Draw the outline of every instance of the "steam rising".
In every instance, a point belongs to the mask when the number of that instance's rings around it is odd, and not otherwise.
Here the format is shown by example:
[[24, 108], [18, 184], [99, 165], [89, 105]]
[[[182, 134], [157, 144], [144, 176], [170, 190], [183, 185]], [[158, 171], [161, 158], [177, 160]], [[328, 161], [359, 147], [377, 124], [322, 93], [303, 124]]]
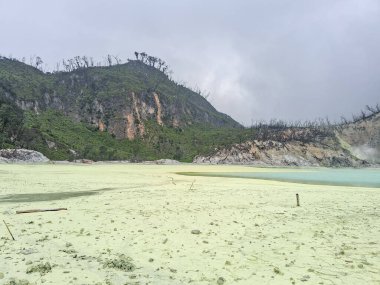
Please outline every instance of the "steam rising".
[[354, 147], [352, 148], [353, 152], [353, 154], [359, 158], [367, 161], [371, 163], [380, 163], [380, 153], [377, 149], [369, 147], [368, 145], [362, 145], [360, 146]]

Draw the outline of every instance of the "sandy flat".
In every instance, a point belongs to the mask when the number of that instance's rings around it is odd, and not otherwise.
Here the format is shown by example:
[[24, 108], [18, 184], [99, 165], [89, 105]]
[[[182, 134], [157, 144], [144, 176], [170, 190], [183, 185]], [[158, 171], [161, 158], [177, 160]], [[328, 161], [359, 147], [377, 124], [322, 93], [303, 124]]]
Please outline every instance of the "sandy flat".
[[[0, 165], [0, 284], [5, 284], [12, 278], [28, 280], [32, 284], [242, 284], [380, 284], [380, 189], [369, 188], [310, 185], [248, 179], [180, 176], [174, 173], [182, 171], [237, 171], [271, 171], [237, 166], [223, 166], [106, 164], [102, 165]], [[15, 214], [16, 210], [67, 207], [67, 211], [22, 214]], [[135, 267], [132, 271], [107, 265], [121, 258], [128, 258]], [[47, 263], [53, 267], [47, 272], [28, 272], [32, 267]], [[16, 240], [11, 239], [2, 220], [6, 221]], [[295, 193], [300, 195], [302, 207], [296, 207]]]

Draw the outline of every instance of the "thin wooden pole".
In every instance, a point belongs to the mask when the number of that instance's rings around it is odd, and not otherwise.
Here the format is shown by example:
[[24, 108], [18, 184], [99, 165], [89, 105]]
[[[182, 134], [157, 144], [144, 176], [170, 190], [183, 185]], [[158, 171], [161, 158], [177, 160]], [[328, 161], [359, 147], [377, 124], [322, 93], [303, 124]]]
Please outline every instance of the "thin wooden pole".
[[15, 239], [8, 226], [5, 221], [4, 219], [3, 221], [9, 233], [14, 241], [15, 241]]
[[192, 190], [192, 188], [196, 180], [193, 180], [193, 181], [189, 189], [190, 190]]
[[300, 204], [299, 199], [299, 194], [297, 193], [296, 195], [297, 205], [299, 208]]
[[67, 210], [67, 208], [57, 208], [53, 209], [36, 209], [28, 210], [16, 211], [16, 214], [31, 213], [40, 212], [57, 211]]

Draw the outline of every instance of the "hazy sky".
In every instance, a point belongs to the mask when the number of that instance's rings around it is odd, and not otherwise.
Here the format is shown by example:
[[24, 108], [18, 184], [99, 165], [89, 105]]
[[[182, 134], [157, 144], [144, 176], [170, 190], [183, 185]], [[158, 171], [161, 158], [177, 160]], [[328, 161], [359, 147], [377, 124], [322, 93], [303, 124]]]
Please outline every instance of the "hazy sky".
[[106, 54], [114, 54], [125, 60], [132, 57], [135, 50], [157, 56], [167, 61], [174, 72], [175, 78], [210, 93], [209, 101], [219, 110], [228, 114], [238, 121], [247, 124], [254, 120], [275, 118], [291, 120], [308, 119], [328, 116], [333, 119], [359, 111], [366, 105], [380, 103], [380, 0], [188, 0], [64, 0], [60, 1], [44, 0], [0, 0], [0, 53], [7, 56], [11, 55], [18, 58], [39, 55], [52, 68], [58, 60], [79, 55], [88, 55], [101, 60]]

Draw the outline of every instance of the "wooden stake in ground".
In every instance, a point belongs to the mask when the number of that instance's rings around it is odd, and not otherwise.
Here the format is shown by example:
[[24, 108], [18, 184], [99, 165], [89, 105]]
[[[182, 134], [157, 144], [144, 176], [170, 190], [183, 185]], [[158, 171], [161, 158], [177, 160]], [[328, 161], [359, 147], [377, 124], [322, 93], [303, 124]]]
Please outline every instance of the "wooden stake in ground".
[[194, 190], [192, 188], [196, 180], [194, 180], [191, 185], [189, 189], [190, 190]]
[[15, 241], [15, 239], [8, 226], [5, 221], [4, 219], [3, 221], [9, 233], [14, 241]]
[[16, 211], [16, 214], [30, 213], [41, 212], [56, 211], [67, 210], [67, 208], [57, 208], [53, 209], [34, 209], [30, 210]]
[[299, 199], [299, 194], [297, 193], [296, 195], [297, 205], [299, 208], [300, 204]]
[[174, 183], [174, 178], [173, 177], [169, 177], [171, 180], [172, 184], [176, 185], [175, 181]]

